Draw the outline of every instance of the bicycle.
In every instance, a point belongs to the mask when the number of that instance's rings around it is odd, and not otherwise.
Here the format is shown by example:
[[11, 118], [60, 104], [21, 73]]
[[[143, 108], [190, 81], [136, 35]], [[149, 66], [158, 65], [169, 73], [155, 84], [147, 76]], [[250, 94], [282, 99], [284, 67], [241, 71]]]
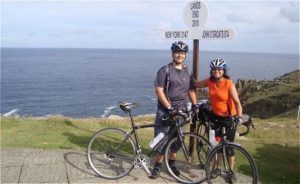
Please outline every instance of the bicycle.
[[[131, 109], [139, 105], [135, 103], [120, 102], [119, 106], [124, 112], [129, 114], [131, 125], [131, 129], [127, 132], [117, 128], [109, 128], [101, 129], [92, 136], [87, 148], [87, 156], [88, 162], [94, 172], [100, 176], [107, 179], [118, 179], [128, 174], [134, 167], [139, 168], [143, 168], [147, 175], [151, 177], [151, 173], [149, 169], [150, 161], [149, 157], [153, 155], [157, 151], [164, 151], [164, 164], [171, 176], [181, 183], [198, 183], [206, 180], [205, 168], [204, 166], [208, 154], [212, 149], [208, 141], [204, 138], [196, 134], [185, 132], [184, 134], [183, 126], [189, 122], [189, 112], [178, 110], [175, 115], [163, 117], [167, 124], [161, 126], [166, 126], [170, 128], [169, 133], [157, 143], [147, 155], [143, 153], [139, 138], [136, 130], [158, 126], [154, 124], [136, 125], [132, 116]], [[168, 162], [169, 156], [168, 154], [171, 148], [178, 148], [176, 159], [176, 166], [180, 171], [180, 175], [176, 176], [173, 172]], [[190, 139], [194, 140], [194, 151], [192, 152], [188, 149], [187, 145]]]
[[[220, 183], [225, 182], [217, 178], [219, 176], [229, 183], [251, 183], [256, 184], [258, 181], [258, 172], [256, 164], [254, 160], [248, 152], [242, 147], [238, 144], [230, 142], [226, 140], [227, 131], [225, 125], [220, 127], [222, 133], [219, 138], [220, 140], [219, 144], [216, 145], [208, 156], [206, 164], [206, 171], [207, 179], [208, 183]], [[209, 106], [208, 101], [204, 101], [198, 104], [199, 109], [198, 113], [198, 117], [196, 117], [197, 125], [197, 133], [198, 133], [204, 136], [209, 140], [209, 133], [212, 128], [213, 124], [210, 115], [211, 111]], [[249, 116], [247, 120], [242, 123], [241, 126], [245, 126], [246, 130], [239, 133], [239, 136], [244, 136], [248, 134], [251, 126], [254, 130], [255, 128], [253, 123], [253, 119]], [[232, 126], [237, 126], [237, 122], [233, 120], [231, 126], [228, 128], [236, 128]], [[231, 163], [230, 157], [234, 155], [235, 159], [235, 163]]]

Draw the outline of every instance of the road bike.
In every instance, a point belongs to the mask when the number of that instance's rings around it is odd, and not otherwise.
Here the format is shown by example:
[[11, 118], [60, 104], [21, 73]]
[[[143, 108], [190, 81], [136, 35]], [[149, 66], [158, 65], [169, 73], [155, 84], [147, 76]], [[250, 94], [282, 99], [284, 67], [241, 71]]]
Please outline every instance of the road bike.
[[[190, 122], [190, 111], [182, 110], [178, 109], [175, 114], [163, 116], [165, 123], [163, 126], [170, 128], [168, 134], [161, 139], [152, 149], [149, 154], [144, 154], [140, 142], [137, 132], [138, 129], [151, 128], [158, 126], [154, 124], [136, 125], [131, 114], [132, 108], [139, 106], [137, 103], [120, 102], [119, 105], [124, 112], [129, 114], [131, 124], [131, 128], [128, 132], [117, 128], [109, 128], [101, 129], [92, 136], [87, 148], [87, 156], [88, 162], [94, 172], [100, 176], [107, 179], [118, 179], [127, 175], [134, 167], [144, 169], [148, 176], [152, 176], [149, 169], [150, 163], [150, 156], [153, 156], [156, 152], [160, 152], [164, 153], [164, 163], [167, 170], [171, 176], [175, 178], [178, 182], [185, 183], [199, 183], [206, 180], [205, 165], [208, 154], [211, 152], [212, 148], [208, 141], [204, 138], [194, 133], [184, 132], [184, 126]], [[174, 149], [177, 150], [176, 157], [176, 166], [180, 172], [179, 176], [174, 174], [168, 162], [169, 158], [169, 152]], [[191, 149], [189, 146], [190, 141], [193, 141], [193, 146]]]
[[[230, 126], [221, 126], [217, 128], [221, 130], [221, 134], [218, 138], [220, 142], [216, 145], [208, 156], [206, 166], [206, 171], [207, 179], [208, 183], [222, 183], [226, 182], [231, 183], [251, 183], [256, 184], [258, 181], [258, 172], [256, 164], [254, 160], [248, 152], [239, 144], [233, 143], [226, 140], [226, 136], [230, 128], [236, 128], [237, 123], [233, 118]], [[211, 140], [209, 133], [215, 124], [212, 122], [215, 121], [211, 117], [211, 111], [210, 106], [208, 101], [203, 101], [198, 104], [199, 111], [198, 112], [198, 116], [193, 118], [196, 123], [196, 129], [197, 133], [201, 135], [207, 139], [207, 140]], [[244, 116], [245, 121], [238, 128], [243, 130], [241, 130], [237, 133], [239, 137], [244, 136], [248, 134], [251, 126], [255, 129], [254, 127], [253, 120], [250, 116]]]

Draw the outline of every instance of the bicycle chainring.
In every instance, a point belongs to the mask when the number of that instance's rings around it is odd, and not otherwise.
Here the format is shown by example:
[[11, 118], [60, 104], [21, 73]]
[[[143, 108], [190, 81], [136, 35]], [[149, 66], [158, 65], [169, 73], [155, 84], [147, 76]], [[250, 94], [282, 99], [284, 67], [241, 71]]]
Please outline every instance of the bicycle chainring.
[[150, 160], [148, 156], [144, 154], [137, 154], [134, 159], [134, 164], [135, 168], [140, 168], [144, 167], [142, 165], [143, 162], [147, 167], [150, 165]]

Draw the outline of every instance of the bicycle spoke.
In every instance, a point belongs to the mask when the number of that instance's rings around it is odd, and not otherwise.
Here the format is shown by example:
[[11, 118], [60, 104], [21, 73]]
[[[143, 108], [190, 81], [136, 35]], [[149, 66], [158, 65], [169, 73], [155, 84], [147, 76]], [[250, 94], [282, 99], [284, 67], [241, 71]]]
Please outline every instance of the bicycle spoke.
[[[169, 173], [177, 180], [182, 183], [198, 183], [203, 181], [206, 179], [205, 166], [207, 156], [206, 154], [208, 149], [211, 149], [209, 143], [203, 138], [198, 135], [189, 133], [184, 133], [183, 144], [179, 141], [178, 137], [171, 140], [166, 148], [165, 159], [166, 166]], [[176, 176], [174, 172], [173, 174], [172, 167], [168, 164], [169, 156], [169, 152], [176, 152], [176, 167], [180, 172], [180, 176]], [[189, 146], [189, 141], [191, 137], [195, 141], [191, 152], [187, 149]], [[198, 142], [203, 142], [200, 149]]]
[[135, 152], [135, 148], [133, 142], [130, 137], [125, 139], [127, 134], [121, 130], [113, 128], [110, 128], [101, 130], [94, 135], [89, 144], [87, 152], [89, 164], [96, 173], [104, 178], [115, 179], [125, 176], [128, 173], [133, 169], [133, 164]]
[[[208, 158], [207, 167], [206, 172], [209, 183], [222, 183], [226, 182], [233, 183], [252, 183], [256, 184], [258, 181], [258, 174], [256, 166], [254, 161], [247, 151], [241, 147], [233, 144], [228, 144], [230, 145], [226, 145], [225, 154], [223, 150], [221, 145], [215, 148]], [[215, 172], [219, 170], [221, 172]]]

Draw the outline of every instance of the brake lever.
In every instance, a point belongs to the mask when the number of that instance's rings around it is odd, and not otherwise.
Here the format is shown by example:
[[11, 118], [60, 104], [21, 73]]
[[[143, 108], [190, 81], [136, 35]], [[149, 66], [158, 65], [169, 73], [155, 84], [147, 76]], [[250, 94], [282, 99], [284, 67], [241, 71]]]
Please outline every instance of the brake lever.
[[161, 119], [164, 121], [166, 121], [172, 118], [171, 117], [170, 115], [165, 115], [167, 114], [163, 115]]
[[251, 122], [252, 127], [255, 131], [256, 129], [253, 122]]

